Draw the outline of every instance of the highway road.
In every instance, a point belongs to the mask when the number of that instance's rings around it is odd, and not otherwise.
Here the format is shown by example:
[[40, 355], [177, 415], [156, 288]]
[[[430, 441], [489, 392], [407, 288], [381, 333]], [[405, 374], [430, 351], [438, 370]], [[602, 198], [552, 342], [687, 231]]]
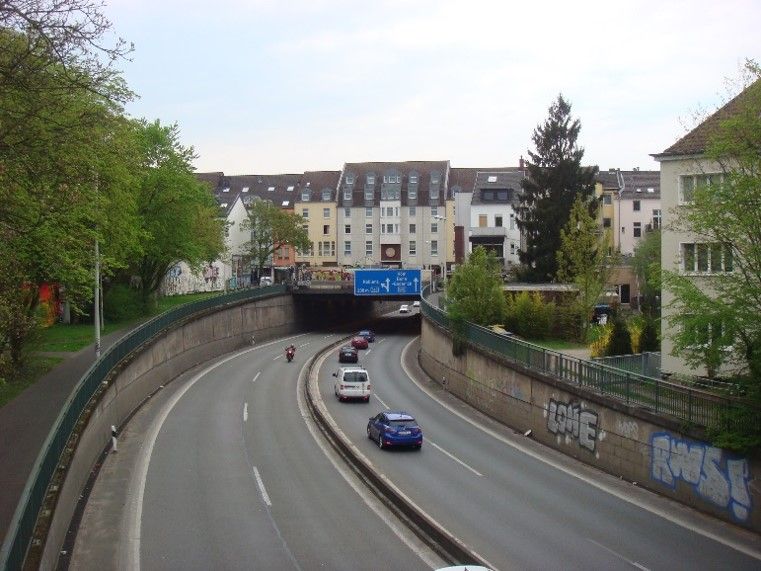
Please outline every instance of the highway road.
[[[119, 453], [108, 456], [85, 512], [70, 567], [76, 569], [108, 568], [151, 569], [429, 569], [445, 564], [403, 528], [349, 471], [318, 434], [307, 413], [296, 379], [307, 358], [342, 335], [316, 333], [296, 336], [297, 358], [290, 364], [283, 359], [284, 340], [224, 357], [197, 369], [170, 384], [137, 413], [121, 437]], [[411, 352], [415, 338], [416, 317], [392, 316], [359, 361], [370, 371], [375, 393], [370, 403], [338, 403], [333, 394], [333, 373], [338, 366], [335, 350], [324, 358], [318, 372], [319, 390], [334, 421], [370, 462], [438, 522], [490, 561], [496, 569], [598, 568], [613, 569], [758, 569], [761, 565], [761, 547], [758, 538], [580, 464], [543, 447], [478, 414], [425, 381], [414, 382], [408, 377], [420, 375]], [[426, 434], [423, 450], [381, 450], [364, 435], [368, 418], [384, 408], [404, 409], [416, 415]]]

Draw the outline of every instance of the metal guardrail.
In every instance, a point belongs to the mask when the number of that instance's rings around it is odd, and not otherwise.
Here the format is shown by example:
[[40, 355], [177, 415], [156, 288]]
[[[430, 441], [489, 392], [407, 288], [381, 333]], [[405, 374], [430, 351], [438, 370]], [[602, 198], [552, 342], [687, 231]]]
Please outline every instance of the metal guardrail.
[[661, 374], [661, 356], [660, 352], [645, 352], [637, 354], [597, 357], [592, 360], [615, 368], [622, 369], [637, 373], [649, 377], [659, 379]]
[[39, 453], [18, 504], [0, 552], [0, 568], [4, 570], [18, 569], [22, 567], [27, 550], [33, 534], [39, 512], [44, 502], [49, 485], [54, 476], [62, 454], [80, 416], [100, 385], [121, 361], [146, 342], [175, 324], [199, 313], [250, 299], [252, 300], [287, 293], [286, 285], [275, 285], [268, 287], [236, 291], [181, 305], [159, 315], [136, 328], [104, 352], [79, 381], [65, 402]]
[[[758, 416], [747, 414], [730, 415], [735, 411], [747, 411], [750, 405], [737, 399], [728, 398], [617, 368], [594, 361], [584, 360], [520, 340], [495, 333], [486, 328], [466, 322], [459, 334], [467, 341], [485, 350], [508, 359], [529, 369], [574, 385], [584, 387], [599, 393], [658, 414], [667, 415], [694, 425], [705, 427], [734, 423], [736, 428], [741, 429], [756, 421]], [[429, 290], [423, 291], [421, 312], [423, 316], [452, 333], [454, 337], [458, 335], [445, 312], [428, 301]]]

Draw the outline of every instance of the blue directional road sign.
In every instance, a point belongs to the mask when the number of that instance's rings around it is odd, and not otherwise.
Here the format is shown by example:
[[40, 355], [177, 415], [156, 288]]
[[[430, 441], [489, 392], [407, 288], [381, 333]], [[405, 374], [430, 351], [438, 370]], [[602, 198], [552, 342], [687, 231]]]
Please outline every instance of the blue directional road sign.
[[393, 269], [385, 270], [373, 269], [371, 270], [354, 270], [354, 295], [359, 296], [412, 295], [419, 295], [421, 290], [421, 269], [397, 270]]

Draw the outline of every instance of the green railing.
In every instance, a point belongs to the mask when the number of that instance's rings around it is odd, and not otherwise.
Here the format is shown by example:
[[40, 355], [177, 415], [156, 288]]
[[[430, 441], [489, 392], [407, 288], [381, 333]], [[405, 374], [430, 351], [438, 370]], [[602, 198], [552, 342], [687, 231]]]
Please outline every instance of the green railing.
[[38, 514], [65, 447], [80, 416], [100, 385], [108, 376], [112, 369], [126, 357], [146, 342], [179, 322], [199, 313], [244, 301], [285, 294], [288, 288], [284, 285], [275, 285], [270, 287], [241, 290], [181, 305], [161, 314], [133, 330], [104, 352], [79, 381], [62, 408], [36, 460], [21, 496], [0, 552], [0, 568], [5, 570], [18, 569], [22, 567], [27, 549], [32, 537]]
[[[757, 422], [758, 416], [747, 414], [729, 414], [735, 411], [742, 410], [747, 412], [751, 405], [738, 399], [728, 398], [609, 366], [593, 361], [583, 360], [520, 340], [495, 333], [489, 329], [465, 322], [459, 334], [468, 342], [484, 350], [508, 359], [529, 369], [574, 385], [586, 388], [657, 414], [667, 415], [690, 424], [704, 427], [715, 426], [719, 423], [733, 424], [739, 429], [752, 422]], [[424, 317], [448, 330], [453, 336], [457, 335], [445, 312], [428, 301], [428, 290], [423, 292], [421, 311]]]

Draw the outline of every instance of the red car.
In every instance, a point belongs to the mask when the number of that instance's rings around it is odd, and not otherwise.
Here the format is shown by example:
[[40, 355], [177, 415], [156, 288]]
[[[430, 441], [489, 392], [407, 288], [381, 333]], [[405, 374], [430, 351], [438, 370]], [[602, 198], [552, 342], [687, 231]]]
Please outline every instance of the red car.
[[351, 345], [357, 349], [368, 349], [368, 340], [364, 337], [360, 336], [356, 336], [351, 340]]

